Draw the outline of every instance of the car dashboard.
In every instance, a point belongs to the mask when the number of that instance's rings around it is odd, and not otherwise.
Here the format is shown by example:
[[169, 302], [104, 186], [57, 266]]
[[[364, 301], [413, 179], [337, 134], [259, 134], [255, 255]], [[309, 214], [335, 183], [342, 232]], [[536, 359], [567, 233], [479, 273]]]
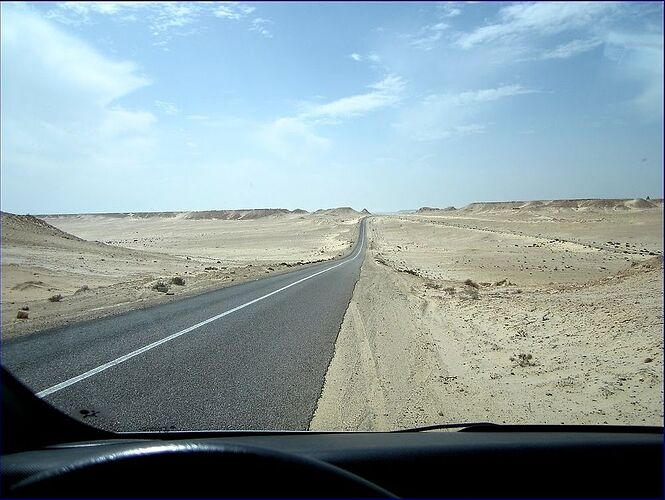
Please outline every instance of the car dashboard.
[[312, 432], [228, 431], [113, 433], [83, 424], [40, 400], [2, 368], [2, 497], [421, 497], [628, 497], [663, 498], [663, 427], [638, 426], [569, 426], [465, 424], [392, 432]]

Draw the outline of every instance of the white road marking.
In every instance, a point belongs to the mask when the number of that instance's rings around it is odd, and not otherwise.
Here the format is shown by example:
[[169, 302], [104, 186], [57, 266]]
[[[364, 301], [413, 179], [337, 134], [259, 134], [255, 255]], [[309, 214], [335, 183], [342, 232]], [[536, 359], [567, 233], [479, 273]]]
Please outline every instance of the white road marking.
[[37, 393], [36, 397], [43, 398], [104, 371], [152, 349], [219, 319], [265, 299], [305, 281], [353, 261], [360, 255], [365, 241], [365, 236], [363, 231], [361, 242], [355, 254], [349, 259], [330, 267], [312, 274], [255, 299], [217, 315], [196, 324], [136, 350], [67, 380]]

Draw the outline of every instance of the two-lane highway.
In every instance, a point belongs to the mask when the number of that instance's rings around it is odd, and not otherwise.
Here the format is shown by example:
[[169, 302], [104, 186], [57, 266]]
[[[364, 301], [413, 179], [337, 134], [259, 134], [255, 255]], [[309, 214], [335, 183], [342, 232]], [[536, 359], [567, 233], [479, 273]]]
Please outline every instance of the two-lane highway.
[[335, 342], [364, 258], [366, 237], [365, 220], [360, 223], [358, 239], [352, 252], [344, 258], [145, 309], [47, 331], [3, 343], [2, 363], [41, 397], [67, 413], [96, 426], [115, 431], [244, 429], [307, 429], [323, 386], [326, 371], [333, 355]]

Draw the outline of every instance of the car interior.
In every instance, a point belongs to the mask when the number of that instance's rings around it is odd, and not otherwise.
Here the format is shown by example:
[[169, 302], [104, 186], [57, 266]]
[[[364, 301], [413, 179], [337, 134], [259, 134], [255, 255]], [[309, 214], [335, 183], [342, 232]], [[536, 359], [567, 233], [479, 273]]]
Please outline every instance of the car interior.
[[2, 496], [7, 497], [393, 497], [663, 497], [663, 428], [635, 426], [505, 425], [474, 423], [435, 426], [389, 432], [225, 431], [114, 433], [92, 427], [57, 410], [35, 396], [3, 367], [2, 444]]

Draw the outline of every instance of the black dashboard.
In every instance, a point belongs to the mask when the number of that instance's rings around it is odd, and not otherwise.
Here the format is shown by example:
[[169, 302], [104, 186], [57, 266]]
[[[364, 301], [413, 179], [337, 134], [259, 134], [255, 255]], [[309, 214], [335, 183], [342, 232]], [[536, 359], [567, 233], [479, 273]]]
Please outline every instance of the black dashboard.
[[64, 496], [75, 497], [161, 496], [214, 497], [591, 497], [663, 497], [663, 427], [593, 426], [539, 426], [473, 425], [456, 430], [376, 433], [218, 432], [114, 434], [89, 427], [62, 414], [35, 397], [3, 370], [3, 405], [2, 496], [7, 497]]

